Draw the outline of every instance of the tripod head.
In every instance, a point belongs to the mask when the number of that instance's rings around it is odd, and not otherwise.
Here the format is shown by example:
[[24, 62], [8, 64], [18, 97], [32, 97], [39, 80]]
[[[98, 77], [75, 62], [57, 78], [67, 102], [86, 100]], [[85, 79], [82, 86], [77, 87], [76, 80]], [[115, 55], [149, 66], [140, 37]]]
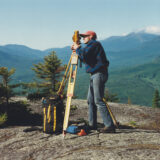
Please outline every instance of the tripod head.
[[73, 42], [75, 42], [77, 44], [81, 44], [80, 40], [81, 38], [79, 34], [79, 31], [77, 30], [73, 32], [75, 33], [74, 34], [72, 38]]

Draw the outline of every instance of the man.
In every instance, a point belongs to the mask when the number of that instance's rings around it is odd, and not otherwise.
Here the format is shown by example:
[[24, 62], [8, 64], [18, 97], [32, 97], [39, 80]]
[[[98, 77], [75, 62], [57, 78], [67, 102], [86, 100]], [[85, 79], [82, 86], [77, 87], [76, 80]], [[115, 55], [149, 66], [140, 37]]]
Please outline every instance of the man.
[[83, 38], [83, 42], [84, 40], [85, 47], [82, 48], [80, 45], [74, 44], [70, 47], [74, 50], [75, 50], [79, 57], [85, 64], [87, 73], [90, 73], [90, 83], [89, 87], [87, 101], [88, 99], [89, 113], [89, 128], [92, 129], [97, 129], [97, 107], [99, 111], [104, 123], [105, 127], [98, 130], [99, 132], [104, 133], [113, 133], [115, 132], [115, 128], [111, 117], [105, 103], [104, 103], [103, 99], [104, 95], [105, 83], [107, 81], [108, 77], [108, 70], [109, 62], [106, 57], [104, 50], [100, 42], [96, 41], [97, 37], [96, 33], [93, 31], [88, 31], [85, 33], [79, 35]]

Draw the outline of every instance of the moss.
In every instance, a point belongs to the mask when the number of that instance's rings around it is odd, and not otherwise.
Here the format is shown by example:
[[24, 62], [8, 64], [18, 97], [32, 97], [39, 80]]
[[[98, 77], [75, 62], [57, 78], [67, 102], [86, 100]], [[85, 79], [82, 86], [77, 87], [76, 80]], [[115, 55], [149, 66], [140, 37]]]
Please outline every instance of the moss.
[[71, 105], [71, 110], [76, 110], [77, 108], [77, 106], [75, 105]]

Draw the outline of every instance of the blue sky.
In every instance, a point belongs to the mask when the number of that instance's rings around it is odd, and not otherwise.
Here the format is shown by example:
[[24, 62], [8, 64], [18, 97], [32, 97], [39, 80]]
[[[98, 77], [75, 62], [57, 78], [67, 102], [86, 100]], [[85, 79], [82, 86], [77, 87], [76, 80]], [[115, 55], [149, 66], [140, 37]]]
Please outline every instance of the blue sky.
[[160, 33], [160, 0], [0, 0], [0, 45], [11, 44], [20, 44], [25, 45], [29, 47], [42, 50], [54, 47], [62, 47], [72, 44], [72, 37], [74, 30], [79, 30], [80, 32], [84, 32], [88, 30], [92, 30], [96, 32], [99, 40], [101, 40], [111, 36], [118, 35], [123, 35], [128, 33], [137, 31], [145, 29], [147, 32], [156, 33]]

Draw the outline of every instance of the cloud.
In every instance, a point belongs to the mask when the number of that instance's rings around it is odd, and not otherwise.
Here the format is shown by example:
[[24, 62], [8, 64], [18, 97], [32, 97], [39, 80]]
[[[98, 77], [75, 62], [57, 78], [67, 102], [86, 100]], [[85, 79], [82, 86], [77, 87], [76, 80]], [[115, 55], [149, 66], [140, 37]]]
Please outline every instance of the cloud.
[[149, 33], [156, 34], [160, 34], [160, 27], [158, 26], [149, 26], [145, 28], [144, 31], [144, 32]]
[[122, 36], [125, 36], [129, 34], [130, 33], [124, 32], [126, 33], [122, 33]]

